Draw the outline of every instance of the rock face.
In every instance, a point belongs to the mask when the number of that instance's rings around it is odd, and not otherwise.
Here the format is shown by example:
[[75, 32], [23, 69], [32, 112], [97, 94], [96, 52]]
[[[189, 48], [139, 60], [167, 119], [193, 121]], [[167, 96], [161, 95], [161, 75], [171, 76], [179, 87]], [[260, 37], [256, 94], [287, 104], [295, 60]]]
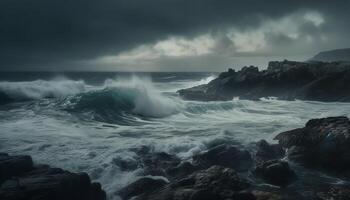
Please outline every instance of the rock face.
[[143, 177], [132, 183], [128, 185], [118, 192], [118, 195], [124, 199], [128, 199], [135, 196], [142, 194], [144, 195], [148, 193], [150, 193], [164, 186], [167, 182], [161, 179], [155, 179], [147, 177]]
[[350, 86], [348, 83], [350, 80], [350, 63], [340, 62], [327, 63], [319, 62], [301, 62], [285, 61], [279, 62], [275, 61], [269, 63], [267, 70], [259, 71], [257, 67], [244, 67], [238, 72], [231, 69], [226, 72], [220, 74], [219, 77], [207, 84], [198, 86], [192, 88], [179, 90], [178, 92], [181, 97], [188, 100], [210, 101], [223, 100], [231, 100], [235, 97], [242, 99], [256, 100], [263, 97], [276, 97], [285, 100], [292, 100], [296, 99], [322, 101], [337, 101], [350, 102]]
[[[165, 176], [169, 182], [159, 178], [155, 179], [148, 176], [142, 177], [121, 189], [117, 194], [124, 200], [130, 199], [137, 200], [216, 200], [237, 199], [241, 200], [272, 199], [279, 199], [279, 194], [259, 191], [252, 183], [244, 178], [250, 170], [254, 169], [254, 160], [249, 152], [241, 147], [230, 144], [221, 144], [211, 147], [205, 151], [192, 157], [192, 162], [188, 161], [179, 162], [179, 160], [176, 156], [165, 153], [147, 153], [144, 162], [147, 173], [153, 173], [154, 171], [147, 170], [149, 166], [153, 166], [158, 172], [163, 171], [158, 176]], [[262, 174], [265, 182], [271, 181], [277, 185], [288, 185], [292, 180], [294, 173], [284, 162], [276, 161], [276, 163], [267, 164], [260, 168], [266, 171], [258, 169], [258, 173]], [[269, 144], [265, 141], [261, 141], [257, 143], [260, 154], [265, 158], [278, 158], [284, 155], [283, 149], [277, 144]], [[282, 179], [279, 177], [287, 177]]]
[[241, 178], [233, 169], [227, 168], [220, 166], [213, 166], [208, 169], [195, 172], [189, 176], [185, 178], [168, 185], [164, 188], [160, 188], [156, 191], [152, 193], [144, 193], [135, 199], [154, 200], [207, 200], [220, 200], [229, 199], [252, 200], [256, 198], [252, 193], [244, 191], [250, 187], [250, 184]]
[[330, 186], [332, 187], [327, 188], [322, 191], [317, 192], [315, 196], [315, 200], [348, 200], [350, 197], [350, 187]]
[[181, 162], [180, 158], [176, 157], [175, 155], [171, 155], [164, 152], [159, 152], [161, 153], [151, 153], [145, 154], [142, 158], [140, 162], [142, 167], [143, 167], [147, 174], [158, 176], [168, 176], [168, 171], [172, 169], [177, 167]]
[[[167, 153], [163, 152], [153, 152], [149, 149], [143, 147], [142, 151], [138, 150], [135, 151], [139, 157], [137, 161], [136, 168], [139, 167], [143, 169], [143, 175], [162, 176], [168, 179], [178, 179], [190, 174], [199, 169], [187, 161], [183, 161], [175, 155], [171, 155]], [[136, 164], [131, 164], [134, 165]]]
[[350, 120], [346, 117], [329, 117], [331, 118], [314, 119], [307, 122], [304, 128], [301, 128], [281, 133], [275, 137], [281, 145], [288, 149], [288, 156], [290, 159], [308, 166], [327, 169], [336, 172], [344, 172], [349, 170], [350, 164]]
[[58, 168], [52, 168], [46, 165], [34, 166], [30, 156], [10, 156], [4, 153], [0, 153], [0, 200], [29, 200], [33, 199], [48, 200], [106, 200], [106, 195], [99, 183], [91, 183], [89, 176], [85, 173], [71, 173]]
[[256, 145], [257, 150], [255, 156], [255, 160], [258, 164], [259, 163], [270, 160], [276, 159], [280, 159], [285, 156], [285, 152], [283, 148], [280, 144], [270, 144], [265, 140], [261, 140], [257, 142]]
[[262, 163], [257, 166], [254, 171], [254, 174], [264, 180], [268, 183], [279, 186], [286, 186], [293, 182], [296, 178], [296, 175], [293, 170], [291, 170], [288, 163], [283, 161], [275, 160], [271, 160]]
[[[142, 174], [143, 177], [119, 190], [117, 194], [124, 200], [227, 200], [285, 200], [304, 199], [327, 200], [349, 200], [349, 187], [345, 184], [340, 184], [335, 187], [331, 182], [321, 182], [310, 172], [325, 166], [334, 171], [349, 171], [350, 165], [348, 153], [350, 149], [350, 134], [349, 130], [350, 122], [347, 117], [331, 117], [322, 119], [314, 119], [309, 121], [304, 128], [296, 129], [279, 134], [276, 138], [280, 144], [270, 144], [264, 140], [253, 143], [248, 148], [249, 152], [243, 147], [236, 143], [225, 143], [214, 146], [208, 145], [208, 150], [195, 155], [187, 160], [182, 160], [176, 156], [161, 152], [143, 151], [144, 158], [141, 163], [144, 167], [146, 174]], [[292, 165], [282, 159], [287, 155], [290, 160], [310, 166], [317, 167], [311, 170], [300, 166]], [[164, 179], [152, 178], [148, 175], [164, 176]], [[300, 186], [307, 188], [304, 192]], [[152, 171], [148, 168], [157, 169]], [[296, 170], [306, 170], [301, 172]]]
[[213, 165], [218, 165], [226, 167], [229, 167], [238, 171], [247, 171], [252, 166], [253, 162], [251, 156], [249, 152], [245, 150], [241, 150], [236, 147], [230, 145], [222, 144], [223, 145], [219, 145], [212, 148], [207, 151], [193, 157], [194, 164], [198, 166], [200, 166], [200, 168], [207, 168]]

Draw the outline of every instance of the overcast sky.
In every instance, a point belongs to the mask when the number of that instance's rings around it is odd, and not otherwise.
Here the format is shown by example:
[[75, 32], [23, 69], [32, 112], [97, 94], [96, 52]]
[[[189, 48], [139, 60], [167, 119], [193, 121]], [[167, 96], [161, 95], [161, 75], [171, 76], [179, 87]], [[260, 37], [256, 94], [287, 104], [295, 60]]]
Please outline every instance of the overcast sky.
[[287, 0], [246, 0], [242, 1], [226, 0], [0, 0], [0, 70], [88, 70], [169, 71], [221, 71], [229, 67], [239, 68], [244, 65], [253, 65], [266, 66], [268, 61], [282, 59], [305, 60], [320, 51], [333, 49], [350, 47], [350, 0]]

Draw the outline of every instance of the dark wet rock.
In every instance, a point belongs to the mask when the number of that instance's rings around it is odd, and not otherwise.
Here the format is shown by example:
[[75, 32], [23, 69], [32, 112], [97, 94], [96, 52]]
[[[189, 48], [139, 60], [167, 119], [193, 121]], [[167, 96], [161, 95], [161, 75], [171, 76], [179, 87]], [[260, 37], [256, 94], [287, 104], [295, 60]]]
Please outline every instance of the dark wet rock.
[[289, 148], [287, 152], [287, 157], [291, 160], [298, 163], [302, 163], [309, 166], [315, 166], [317, 162], [317, 158], [316, 158], [312, 156], [318, 152], [313, 152], [313, 150], [311, 149], [300, 146], [293, 146]]
[[29, 171], [33, 169], [33, 162], [31, 157], [29, 156], [10, 156], [7, 154], [3, 154], [0, 154], [0, 177], [4, 178], [13, 176], [17, 176]]
[[253, 193], [257, 200], [283, 200], [285, 199], [281, 197], [281, 195], [275, 193], [263, 191], [254, 191], [251, 193]]
[[350, 198], [350, 186], [332, 186], [328, 188], [327, 188], [323, 191], [321, 191], [317, 192], [314, 199], [317, 200], [349, 200]]
[[[182, 160], [175, 155], [171, 155], [167, 153], [163, 152], [158, 152], [160, 153], [150, 153], [142, 156], [140, 162], [141, 168], [142, 166], [144, 170], [146, 175], [161, 176], [169, 177], [174, 176], [176, 176], [176, 170], [172, 170], [170, 169], [174, 169], [180, 165], [181, 161]], [[170, 171], [173, 172], [171, 175], [166, 172]]]
[[118, 194], [121, 198], [125, 199], [129, 199], [132, 197], [137, 196], [142, 194], [144, 195], [147, 193], [154, 192], [152, 191], [158, 190], [168, 183], [165, 180], [161, 179], [155, 179], [147, 177], [143, 177], [128, 185], [119, 191]]
[[261, 140], [256, 143], [256, 148], [257, 148], [255, 156], [255, 160], [259, 163], [265, 161], [271, 160], [274, 159], [278, 159], [283, 158], [285, 154], [285, 150], [283, 148], [280, 144], [270, 144], [265, 140]]
[[209, 168], [209, 169], [196, 172], [189, 177], [194, 180], [194, 187], [197, 188], [203, 188], [210, 189], [214, 191], [221, 191], [225, 190], [240, 191], [245, 189], [249, 187], [249, 184], [241, 178], [240, 177], [233, 169], [227, 168], [220, 166], [213, 166]]
[[0, 154], [1, 172], [0, 177], [1, 181], [0, 190], [0, 199], [5, 200], [28, 200], [32, 199], [49, 200], [60, 200], [64, 199], [71, 200], [106, 200], [106, 195], [99, 183], [91, 183], [89, 176], [85, 173], [73, 173], [57, 168], [52, 168], [46, 165], [42, 165], [34, 166], [32, 160], [29, 156], [10, 156], [6, 154]]
[[118, 157], [116, 158], [114, 158], [112, 162], [120, 168], [120, 170], [125, 171], [132, 171], [137, 169], [138, 165], [138, 164], [135, 160], [131, 159], [125, 159]]
[[292, 169], [290, 168], [288, 163], [283, 161], [275, 160], [271, 160], [262, 163], [257, 166], [254, 171], [254, 174], [268, 183], [271, 184], [279, 186], [286, 186], [296, 180], [296, 175]]
[[216, 194], [215, 195], [212, 191], [204, 189], [202, 190], [198, 190], [192, 193], [191, 198], [190, 196], [190, 200], [207, 200], [220, 199], [220, 196]]
[[243, 191], [241, 192], [235, 193], [232, 198], [232, 199], [236, 199], [249, 200], [255, 200], [257, 199], [255, 195], [252, 193], [247, 191]]
[[323, 168], [337, 172], [342, 172], [349, 171], [350, 163], [350, 120], [346, 117], [330, 117], [328, 118], [314, 119], [307, 122], [304, 128], [300, 128], [278, 134], [275, 139], [279, 141], [280, 144], [286, 148], [288, 148], [287, 155], [290, 159], [310, 167]]
[[167, 199], [186, 200], [212, 199], [219, 200], [230, 199], [250, 200], [253, 196], [247, 192], [243, 192], [251, 186], [247, 181], [241, 178], [233, 169], [227, 168], [220, 166], [213, 166], [208, 169], [195, 172], [186, 178], [182, 179], [170, 184], [166, 187], [149, 195], [145, 196], [139, 199], [160, 200], [169, 200]]
[[232, 168], [238, 171], [244, 171], [249, 170], [253, 163], [252, 158], [249, 152], [245, 150], [241, 150], [234, 146], [230, 145], [223, 144], [214, 147], [203, 153], [193, 156], [193, 160], [194, 164], [201, 167], [202, 168], [207, 168], [214, 165], [218, 165]]
[[[146, 146], [142, 146], [136, 149], [132, 149], [136, 154], [138, 158], [135, 158], [137, 163], [137, 167], [141, 167], [143, 170], [142, 175], [163, 176], [169, 179], [178, 179], [190, 174], [196, 170], [198, 170], [198, 167], [196, 167], [188, 161], [184, 161], [175, 155], [172, 155], [165, 152], [156, 152], [151, 148]], [[135, 165], [133, 164], [130, 166], [132, 171], [135, 169]], [[125, 170], [130, 167], [125, 163]]]
[[198, 169], [198, 167], [194, 166], [194, 165], [187, 161], [186, 161], [184, 162], [183, 162], [174, 167], [171, 167], [166, 170], [166, 174], [167, 174], [172, 177], [179, 178], [179, 177], [183, 177], [192, 173]]
[[350, 62], [334, 62], [330, 63], [316, 62], [296, 62], [287, 60], [280, 62], [270, 62], [266, 70], [259, 71], [257, 67], [244, 67], [239, 71], [230, 70], [226, 72], [221, 73], [218, 78], [206, 84], [186, 89], [179, 90], [178, 93], [182, 98], [190, 100], [212, 101], [221, 100], [232, 100], [233, 97], [240, 97], [240, 99], [245, 99], [256, 100], [260, 98], [273, 96], [285, 100], [291, 100], [298, 99], [305, 100], [328, 101], [338, 101], [349, 102], [350, 100], [350, 69]]

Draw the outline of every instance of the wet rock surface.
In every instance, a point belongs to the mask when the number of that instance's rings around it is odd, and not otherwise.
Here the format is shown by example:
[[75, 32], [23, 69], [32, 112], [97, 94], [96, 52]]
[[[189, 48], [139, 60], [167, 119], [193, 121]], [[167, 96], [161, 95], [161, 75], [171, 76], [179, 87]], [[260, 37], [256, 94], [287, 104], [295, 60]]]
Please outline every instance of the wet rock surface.
[[299, 128], [281, 133], [274, 138], [284, 147], [288, 149], [288, 157], [294, 161], [309, 167], [322, 168], [338, 173], [348, 173], [350, 168], [350, 120], [346, 117], [328, 117], [330, 118], [313, 119], [307, 122], [304, 128]]
[[124, 199], [128, 199], [135, 196], [142, 194], [144, 195], [160, 188], [167, 184], [167, 183], [165, 180], [161, 179], [155, 179], [147, 177], [143, 177], [128, 185], [118, 192], [118, 195]]
[[175, 155], [172, 155], [165, 152], [154, 152], [152, 149], [144, 148], [135, 150], [138, 157], [136, 166], [143, 169], [143, 175], [160, 176], [165, 177], [169, 179], [177, 179], [186, 176], [199, 169], [190, 162], [181, 160], [180, 158]]
[[193, 158], [194, 164], [201, 167], [202, 168], [207, 168], [213, 165], [218, 165], [226, 167], [229, 167], [238, 171], [245, 171], [249, 170], [252, 166], [253, 162], [252, 158], [250, 154], [247, 150], [241, 150], [234, 146], [225, 144], [222, 144], [209, 149], [209, 150], [200, 154], [194, 156]]
[[349, 185], [347, 186], [333, 186], [326, 188], [322, 191], [317, 192], [316, 195], [315, 199], [318, 200], [346, 200], [350, 199], [350, 187]]
[[232, 100], [234, 96], [243, 99], [256, 100], [260, 98], [273, 96], [285, 100], [292, 100], [296, 99], [322, 101], [337, 101], [350, 102], [350, 86], [348, 83], [350, 80], [350, 63], [346, 62], [334, 62], [330, 63], [324, 62], [304, 62], [284, 61], [280, 62], [274, 61], [270, 63], [266, 70], [259, 71], [257, 67], [252, 66], [248, 67], [244, 67], [239, 71], [230, 69], [226, 72], [221, 73], [218, 78], [205, 85], [196, 86], [191, 88], [179, 90], [178, 92], [181, 97], [188, 100], [212, 101], [223, 100]]
[[30, 156], [11, 156], [5, 153], [0, 153], [0, 199], [5, 200], [32, 200], [30, 199], [50, 200], [106, 200], [106, 195], [99, 183], [91, 183], [89, 176], [85, 173], [73, 173], [57, 168], [52, 168], [46, 165], [33, 165], [33, 162]]
[[277, 144], [270, 144], [265, 140], [261, 140], [256, 143], [256, 148], [255, 161], [258, 163], [270, 160], [276, 159], [280, 159], [284, 157], [285, 155], [285, 151], [282, 146], [283, 145]]
[[[329, 117], [331, 118], [313, 119], [306, 123], [305, 127], [281, 133], [276, 136], [279, 144], [270, 144], [264, 140], [245, 146], [225, 141], [220, 144], [207, 144], [207, 150], [184, 159], [174, 155], [145, 148], [134, 150], [137, 157], [124, 161], [116, 160], [116, 164], [122, 171], [136, 168], [140, 171], [138, 180], [131, 182], [114, 194], [122, 199], [145, 200], [237, 200], [290, 200], [294, 199], [317, 200], [337, 200], [350, 199], [350, 188], [345, 184], [332, 184], [335, 182], [323, 182], [319, 179], [304, 180], [307, 173], [323, 173], [324, 167], [333, 172], [339, 172], [336, 177], [346, 181], [350, 165], [348, 153], [350, 149], [349, 119], [345, 117]], [[88, 175], [84, 173], [73, 173], [44, 165], [34, 165], [30, 156], [10, 156], [4, 153], [0, 153], [0, 199], [74, 199], [101, 200], [107, 198], [99, 183], [91, 183]]]
[[283, 161], [275, 160], [271, 160], [259, 164], [254, 170], [254, 174], [268, 183], [271, 184], [279, 186], [286, 186], [290, 184], [294, 181], [296, 180], [296, 175], [294, 171], [290, 168], [288, 163]]
[[[337, 200], [350, 199], [349, 187], [343, 184], [334, 185], [334, 183], [325, 181], [325, 176], [318, 179], [312, 179], [314, 174], [323, 174], [322, 165], [334, 171], [342, 170], [346, 172], [348, 167], [349, 137], [349, 119], [345, 117], [332, 117], [328, 118], [310, 120], [305, 127], [281, 133], [275, 137], [280, 144], [271, 144], [266, 141], [262, 140], [245, 147], [235, 143], [213, 144], [208, 145], [207, 150], [194, 155], [189, 159], [183, 160], [174, 155], [162, 152], [155, 153], [147, 152], [142, 160], [146, 175], [156, 174], [162, 176], [169, 181], [155, 180], [146, 176], [120, 190], [122, 199], [145, 200], [229, 200], [296, 200]], [[157, 170], [148, 170], [150, 167]], [[152, 173], [156, 171], [162, 173]]]
[[222, 199], [237, 198], [245, 200], [255, 199], [253, 195], [248, 192], [243, 191], [249, 188], [250, 184], [240, 177], [233, 169], [227, 168], [220, 166], [213, 166], [205, 170], [198, 171], [183, 179], [174, 182], [168, 185], [164, 188], [161, 188], [157, 191], [153, 193], [141, 195], [136, 199], [149, 199], [166, 200], [170, 199], [185, 200], [214, 199]]
[[[147, 153], [146, 160], [151, 161], [148, 159], [152, 157], [151, 162], [142, 162], [159, 170], [169, 181], [168, 183], [163, 180], [155, 179], [145, 176], [133, 182], [121, 189], [118, 193], [122, 199], [153, 200], [203, 200], [208, 199], [212, 200], [237, 199], [244, 200], [267, 199], [279, 199], [279, 195], [275, 193], [263, 192], [258, 190], [251, 181], [246, 178], [246, 174], [249, 174], [255, 164], [253, 157], [249, 151], [242, 147], [229, 144], [218, 144], [208, 146], [208, 150], [193, 156], [191, 161], [181, 161], [175, 156], [163, 152], [159, 153]], [[269, 144], [265, 141], [261, 141], [257, 143], [258, 154], [265, 158], [278, 158], [284, 156], [284, 151], [278, 144]], [[291, 170], [280, 170], [280, 168], [269, 167], [273, 170], [267, 170], [265, 174], [269, 179], [276, 174], [290, 177]], [[149, 173], [153, 172], [146, 167], [145, 170]], [[282, 181], [281, 185], [288, 184]]]

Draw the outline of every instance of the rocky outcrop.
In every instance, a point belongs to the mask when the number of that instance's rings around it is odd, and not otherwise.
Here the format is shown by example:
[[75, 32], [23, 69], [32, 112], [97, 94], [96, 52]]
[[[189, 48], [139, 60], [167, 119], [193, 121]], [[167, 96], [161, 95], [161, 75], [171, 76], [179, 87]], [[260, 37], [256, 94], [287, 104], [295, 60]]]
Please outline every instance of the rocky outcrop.
[[0, 153], [0, 199], [5, 200], [32, 200], [36, 199], [45, 200], [106, 200], [106, 195], [99, 183], [91, 183], [89, 176], [85, 173], [73, 173], [57, 168], [52, 168], [46, 165], [33, 165], [33, 162], [30, 156], [11, 156], [5, 153]]
[[268, 183], [279, 186], [286, 186], [296, 180], [296, 175], [294, 171], [290, 168], [288, 163], [283, 161], [275, 160], [271, 160], [262, 163], [257, 166], [254, 171], [254, 174]]
[[147, 177], [143, 177], [128, 185], [119, 191], [118, 194], [121, 198], [125, 199], [129, 199], [132, 197], [140, 195], [145, 195], [161, 188], [168, 183], [165, 180], [161, 179], [155, 179]]
[[313, 119], [307, 122], [304, 128], [299, 128], [281, 133], [274, 138], [284, 147], [288, 149], [287, 157], [292, 160], [310, 167], [321, 168], [339, 173], [348, 173], [350, 168], [350, 120], [346, 117], [328, 117], [330, 118]]
[[283, 145], [277, 144], [270, 144], [265, 140], [261, 140], [256, 143], [256, 148], [255, 159], [256, 163], [259, 163], [267, 161], [276, 159], [280, 159], [284, 157], [285, 155], [285, 151], [282, 146]]
[[203, 200], [207, 199], [214, 200], [234, 199], [247, 200], [254, 200], [255, 198], [253, 194], [244, 190], [249, 189], [250, 184], [245, 180], [240, 177], [233, 169], [227, 168], [220, 166], [213, 166], [208, 169], [195, 172], [186, 178], [182, 179], [170, 184], [165, 187], [161, 187], [156, 191], [152, 193], [145, 192], [137, 197], [135, 199], [152, 200], [169, 200], [173, 199], [180, 200]]
[[120, 165], [121, 162], [118, 162], [118, 166], [125, 171], [125, 165], [127, 166], [131, 165], [136, 166], [142, 169], [144, 175], [161, 176], [165, 177], [169, 179], [178, 179], [190, 174], [195, 171], [199, 169], [199, 168], [195, 166], [191, 163], [187, 161], [181, 159], [175, 155], [172, 155], [165, 152], [154, 152], [150, 149], [146, 148], [139, 149], [134, 150], [138, 157], [136, 163], [132, 163], [128, 164]]
[[[243, 147], [237, 143], [209, 144], [208, 149], [185, 160], [181, 160], [177, 156], [162, 152], [143, 151], [142, 167], [144, 166], [145, 174], [141, 174], [140, 178], [121, 189], [117, 194], [124, 200], [215, 200], [226, 200], [230, 199], [249, 200], [292, 200], [296, 199], [339, 200], [347, 199], [349, 195], [349, 187], [344, 184], [340, 184], [335, 187], [329, 182], [318, 181], [313, 171], [318, 170], [324, 166], [329, 166], [334, 171], [348, 171], [349, 167], [346, 156], [350, 146], [347, 141], [349, 137], [348, 126], [350, 122], [346, 117], [333, 117], [329, 118], [310, 120], [304, 128], [292, 130], [279, 134], [276, 138], [280, 144], [270, 144], [264, 140], [259, 141], [250, 145]], [[307, 169], [292, 162], [306, 164], [312, 163], [313, 169]], [[288, 162], [283, 160], [286, 155], [289, 157]], [[155, 170], [149, 170], [152, 166]], [[292, 149], [303, 149], [298, 151]], [[304, 186], [308, 190], [303, 190]], [[338, 157], [332, 154], [336, 153]], [[337, 176], [341, 178], [346, 176]], [[156, 177], [148, 175], [156, 175]]]
[[218, 165], [226, 167], [229, 167], [238, 171], [247, 171], [252, 166], [253, 162], [253, 161], [250, 154], [247, 150], [241, 150], [234, 146], [225, 144], [222, 144], [209, 149], [209, 150], [200, 154], [196, 155], [193, 157], [193, 161], [195, 165], [200, 166], [200, 168], [207, 168], [213, 165]]
[[181, 162], [181, 159], [174, 155], [170, 155], [170, 154], [163, 152], [159, 152], [161, 153], [149, 153], [145, 155], [142, 156], [140, 161], [141, 165], [146, 173], [151, 175], [158, 176], [168, 176], [168, 171], [172, 169], [177, 167]]
[[[124, 187], [117, 193], [122, 199], [145, 200], [222, 200], [230, 199], [251, 200], [267, 200], [288, 199], [275, 192], [261, 191], [252, 179], [246, 179], [248, 174], [252, 172], [264, 182], [285, 187], [295, 179], [295, 175], [292, 169], [288, 167], [288, 163], [276, 160], [272, 161], [264, 161], [267, 159], [276, 158], [276, 159], [284, 157], [284, 151], [280, 145], [276, 144], [270, 144], [263, 140], [255, 144], [257, 150], [256, 154], [263, 158], [258, 162], [254, 163], [253, 154], [238, 144], [222, 144], [208, 145], [208, 150], [198, 154], [193, 155], [192, 159], [180, 162], [178, 157], [162, 152], [154, 153], [147, 151], [142, 152], [144, 156], [143, 163], [145, 172], [144, 176]], [[167, 182], [163, 179], [159, 179], [159, 176], [167, 177]], [[151, 166], [157, 170], [151, 171], [147, 168]], [[147, 175], [157, 175], [158, 177], [151, 177]], [[160, 173], [153, 174], [155, 171]]]
[[317, 62], [300, 62], [286, 61], [278, 62], [270, 62], [267, 69], [259, 71], [257, 67], [252, 66], [248, 67], [243, 67], [239, 72], [231, 69], [226, 72], [220, 74], [219, 77], [207, 84], [198, 86], [191, 88], [179, 90], [178, 92], [181, 97], [188, 100], [212, 101], [221, 100], [231, 100], [235, 97], [242, 99], [256, 100], [263, 97], [276, 97], [283, 100], [293, 100], [297, 99], [304, 100], [327, 101], [335, 101], [350, 102], [350, 86], [348, 83], [350, 80], [350, 63], [338, 62], [329, 63]]
[[143, 151], [142, 153], [136, 152], [141, 157], [138, 161], [138, 166], [143, 169], [143, 175], [161, 176], [165, 177], [170, 180], [175, 179], [179, 179], [187, 176], [194, 172], [199, 170], [206, 169], [214, 165], [217, 165], [234, 169], [238, 171], [248, 171], [253, 165], [253, 160], [250, 153], [247, 150], [241, 149], [232, 145], [224, 144], [221, 144], [211, 147], [206, 151], [196, 154], [192, 157], [191, 162], [187, 160], [182, 160], [178, 157], [164, 152], [153, 152], [149, 150]]
[[350, 199], [350, 186], [345, 187], [343, 186], [332, 186], [327, 188], [326, 188], [321, 191], [316, 192], [315, 199], [316, 200], [346, 200]]

